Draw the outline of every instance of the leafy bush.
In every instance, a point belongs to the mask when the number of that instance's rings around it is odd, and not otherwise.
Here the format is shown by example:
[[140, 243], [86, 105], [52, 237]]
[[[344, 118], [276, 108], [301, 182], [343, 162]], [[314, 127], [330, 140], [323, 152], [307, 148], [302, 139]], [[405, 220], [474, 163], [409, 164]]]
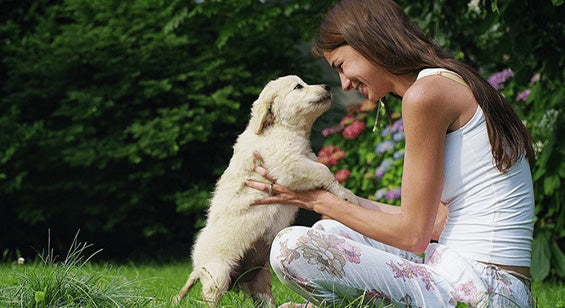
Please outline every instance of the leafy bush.
[[[317, 12], [325, 10], [318, 4], [298, 1], [267, 3], [256, 1], [182, 1], [114, 0], [43, 1], [33, 5], [24, 1], [16, 12], [22, 17], [12, 17], [0, 27], [1, 33], [16, 33], [2, 44], [3, 67], [9, 72], [2, 76], [0, 106], [0, 190], [2, 247], [20, 247], [39, 246], [36, 235], [51, 226], [57, 235], [70, 234], [79, 227], [87, 239], [103, 246], [110, 255], [119, 257], [143, 250], [151, 252], [181, 242], [188, 248], [197, 225], [202, 223], [210, 191], [231, 157], [231, 145], [247, 123], [250, 106], [268, 80], [288, 73], [299, 74], [307, 80], [317, 76], [319, 70], [312, 67], [311, 57], [298, 48], [309, 34]], [[16, 24], [19, 19], [33, 20], [28, 24]]]

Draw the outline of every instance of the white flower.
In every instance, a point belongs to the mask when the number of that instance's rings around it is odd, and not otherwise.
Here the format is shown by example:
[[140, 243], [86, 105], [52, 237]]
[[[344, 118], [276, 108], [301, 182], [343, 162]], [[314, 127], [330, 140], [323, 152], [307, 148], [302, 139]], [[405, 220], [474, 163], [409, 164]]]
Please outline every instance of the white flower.
[[469, 11], [476, 12], [474, 13], [480, 14], [481, 10], [480, 5], [479, 7], [480, 1], [481, 0], [472, 0], [468, 3], [468, 7]]

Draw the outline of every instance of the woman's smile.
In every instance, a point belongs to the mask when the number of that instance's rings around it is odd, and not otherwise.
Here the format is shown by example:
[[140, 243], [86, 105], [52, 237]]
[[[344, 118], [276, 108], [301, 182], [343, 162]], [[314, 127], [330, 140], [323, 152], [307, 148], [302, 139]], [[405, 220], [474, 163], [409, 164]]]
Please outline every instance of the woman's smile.
[[359, 90], [361, 94], [365, 97], [368, 97], [368, 92], [366, 87], [362, 84], [359, 85]]

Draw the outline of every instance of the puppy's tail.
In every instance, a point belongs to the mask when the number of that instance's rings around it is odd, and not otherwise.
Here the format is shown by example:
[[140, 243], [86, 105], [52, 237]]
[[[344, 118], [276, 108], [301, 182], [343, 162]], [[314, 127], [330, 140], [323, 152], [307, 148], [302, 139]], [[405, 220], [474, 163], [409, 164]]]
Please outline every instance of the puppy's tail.
[[174, 301], [175, 304], [179, 304], [185, 296], [186, 296], [190, 289], [200, 277], [200, 270], [194, 270], [189, 276], [185, 285], [184, 285]]

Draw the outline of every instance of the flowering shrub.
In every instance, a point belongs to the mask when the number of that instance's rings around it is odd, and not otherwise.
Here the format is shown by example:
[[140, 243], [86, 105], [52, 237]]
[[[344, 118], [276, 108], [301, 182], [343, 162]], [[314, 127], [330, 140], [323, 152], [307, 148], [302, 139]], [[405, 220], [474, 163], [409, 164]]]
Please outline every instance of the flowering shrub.
[[341, 183], [343, 183], [347, 181], [348, 180], [351, 173], [351, 171], [347, 169], [340, 169], [335, 175], [336, 180]]
[[501, 91], [504, 87], [504, 83], [514, 76], [514, 73], [509, 69], [505, 69], [505, 70], [493, 74], [488, 78], [488, 82], [496, 89]]
[[[386, 115], [381, 115], [377, 124], [378, 131], [374, 132], [366, 127], [373, 127], [376, 116], [375, 111], [377, 104], [366, 99], [362, 104], [348, 109], [355, 111], [344, 116], [338, 125], [324, 129], [321, 133], [327, 138], [324, 146], [318, 154], [319, 161], [330, 167], [337, 180], [356, 194], [363, 197], [393, 204], [400, 205], [400, 187], [404, 154], [404, 137], [403, 124], [399, 112], [394, 113], [394, 123], [389, 127]], [[391, 98], [391, 107], [400, 109], [400, 102]]]
[[365, 122], [360, 121], [356, 121], [344, 128], [342, 135], [347, 139], [353, 139], [360, 135], [366, 127], [366, 126]]
[[565, 280], [565, 254], [563, 250], [564, 244], [558, 245], [559, 241], [565, 242], [565, 209], [562, 205], [565, 199], [562, 188], [565, 177], [565, 143], [561, 133], [565, 124], [565, 120], [562, 113], [562, 105], [565, 100], [565, 89], [560, 81], [550, 79], [545, 75], [536, 73], [531, 76], [516, 76], [507, 68], [501, 72], [493, 74], [489, 80], [505, 97], [511, 103], [533, 137], [536, 161], [532, 171], [533, 175], [536, 221], [533, 244], [531, 275], [535, 280], [542, 280], [550, 275], [553, 267], [553, 273]]
[[345, 156], [345, 152], [338, 146], [332, 145], [327, 145], [329, 146], [324, 146], [320, 151], [318, 155], [318, 162], [320, 162], [328, 166], [335, 166], [338, 162], [339, 160]]
[[[390, 126], [383, 110], [375, 133], [366, 127], [373, 127], [376, 116], [375, 110], [377, 105], [373, 102], [366, 100], [361, 104], [351, 106], [347, 109], [353, 111], [343, 117], [338, 125], [324, 129], [322, 133], [326, 138], [325, 146], [321, 149], [318, 155], [320, 162], [328, 166], [334, 173], [339, 182], [359, 196], [391, 204], [400, 205], [401, 193], [401, 182], [404, 157], [405, 136], [403, 122], [399, 112], [401, 104], [398, 100], [390, 98], [390, 105], [393, 110], [393, 122]], [[527, 102], [532, 91], [531, 87], [541, 78], [538, 73], [533, 76], [528, 87], [520, 87], [513, 82], [514, 73], [509, 69], [492, 74], [488, 79], [489, 83], [507, 97], [510, 102], [518, 104]], [[543, 145], [538, 145], [539, 149]]]

